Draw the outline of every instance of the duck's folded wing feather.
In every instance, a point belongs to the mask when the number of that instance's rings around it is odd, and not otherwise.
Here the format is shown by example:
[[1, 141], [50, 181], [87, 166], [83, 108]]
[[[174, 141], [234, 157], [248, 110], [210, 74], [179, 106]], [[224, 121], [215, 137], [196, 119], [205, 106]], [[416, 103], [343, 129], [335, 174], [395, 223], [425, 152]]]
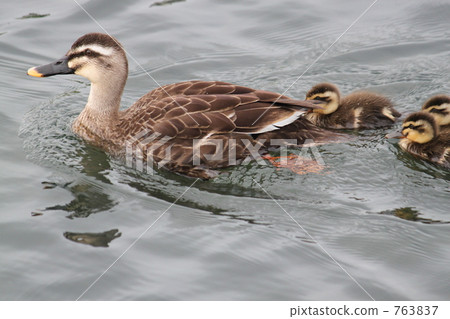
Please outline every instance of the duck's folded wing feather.
[[208, 135], [234, 132], [238, 133], [253, 134], [275, 131], [294, 122], [303, 115], [307, 107], [312, 108], [316, 107], [308, 101], [294, 100], [277, 93], [253, 89], [222, 82], [189, 81], [165, 86], [155, 90], [142, 97], [130, 108], [126, 111], [129, 122], [139, 123], [138, 129], [145, 129], [174, 138], [197, 138]]
[[166, 85], [156, 89], [146, 94], [145, 97], [153, 100], [157, 100], [168, 97], [180, 95], [186, 95], [184, 96], [192, 95], [215, 94], [245, 94], [250, 93], [255, 91], [255, 89], [250, 88], [219, 81], [186, 81], [177, 83]]

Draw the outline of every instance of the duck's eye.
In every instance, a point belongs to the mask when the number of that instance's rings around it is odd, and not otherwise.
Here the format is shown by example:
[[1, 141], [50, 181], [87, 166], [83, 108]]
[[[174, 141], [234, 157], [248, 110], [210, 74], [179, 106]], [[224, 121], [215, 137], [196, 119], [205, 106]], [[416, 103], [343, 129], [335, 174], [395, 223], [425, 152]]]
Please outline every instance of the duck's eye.
[[89, 49], [87, 49], [84, 51], [85, 55], [90, 56], [93, 54], [93, 51]]

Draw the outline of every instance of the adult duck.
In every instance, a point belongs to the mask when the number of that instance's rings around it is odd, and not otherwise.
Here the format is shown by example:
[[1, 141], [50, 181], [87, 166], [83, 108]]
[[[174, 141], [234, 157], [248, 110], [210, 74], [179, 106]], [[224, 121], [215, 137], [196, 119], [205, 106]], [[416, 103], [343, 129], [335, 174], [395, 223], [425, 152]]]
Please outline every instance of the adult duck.
[[115, 155], [131, 156], [137, 160], [156, 163], [170, 170], [187, 175], [206, 179], [217, 176], [217, 169], [237, 164], [250, 155], [254, 157], [268, 146], [266, 138], [278, 137], [274, 132], [286, 132], [281, 136], [295, 137], [297, 146], [301, 144], [307, 139], [322, 141], [334, 135], [316, 127], [302, 117], [307, 110], [318, 108], [313, 102], [292, 99], [280, 94], [217, 81], [189, 81], [162, 86], [144, 95], [131, 106], [123, 111], [119, 110], [121, 98], [128, 75], [128, 64], [125, 51], [120, 43], [114, 38], [106, 34], [90, 33], [79, 38], [62, 58], [50, 64], [30, 68], [27, 73], [32, 76], [44, 77], [62, 74], [76, 74], [87, 78], [91, 83], [90, 92], [87, 103], [72, 125], [73, 131], [83, 139]]

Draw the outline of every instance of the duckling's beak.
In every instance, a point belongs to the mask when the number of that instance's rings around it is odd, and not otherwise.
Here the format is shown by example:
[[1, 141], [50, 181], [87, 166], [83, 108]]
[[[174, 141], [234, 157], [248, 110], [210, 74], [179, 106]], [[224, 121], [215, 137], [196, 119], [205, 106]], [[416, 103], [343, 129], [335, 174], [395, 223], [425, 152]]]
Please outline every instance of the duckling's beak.
[[324, 109], [323, 105], [323, 101], [311, 99], [306, 99], [305, 101], [310, 103], [314, 106], [307, 111], [307, 113], [311, 113], [314, 112], [314, 109]]
[[385, 138], [390, 139], [395, 139], [393, 138], [397, 139], [406, 138], [406, 136], [405, 136], [399, 131], [394, 131], [396, 132], [392, 132], [386, 135]]
[[36, 77], [46, 77], [55, 75], [60, 74], [73, 74], [75, 70], [68, 67], [68, 58], [69, 57], [65, 56], [53, 62], [48, 64], [30, 68], [27, 72], [28, 75]]
[[323, 106], [319, 105], [322, 103], [317, 103], [316, 101], [312, 100], [306, 100], [303, 102], [307, 103], [305, 105], [306, 108], [308, 108], [308, 111], [313, 111], [315, 109], [324, 109]]

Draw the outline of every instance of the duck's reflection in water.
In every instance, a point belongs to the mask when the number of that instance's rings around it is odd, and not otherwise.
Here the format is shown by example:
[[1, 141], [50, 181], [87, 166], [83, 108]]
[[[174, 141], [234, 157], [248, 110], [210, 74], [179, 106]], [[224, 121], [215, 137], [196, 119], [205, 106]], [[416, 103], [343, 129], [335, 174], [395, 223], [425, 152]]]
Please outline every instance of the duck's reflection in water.
[[109, 195], [102, 192], [99, 188], [92, 184], [86, 183], [74, 184], [70, 183], [63, 185], [55, 185], [70, 191], [75, 198], [66, 204], [60, 204], [48, 207], [45, 208], [45, 211], [53, 211], [57, 210], [64, 211], [69, 213], [66, 217], [70, 219], [77, 218], [84, 218], [89, 216], [90, 214], [109, 210], [115, 206], [117, 202], [111, 199]]
[[112, 240], [121, 236], [121, 233], [116, 229], [111, 230], [99, 233], [84, 233], [66, 232], [63, 234], [65, 238], [77, 243], [89, 245], [96, 247], [109, 247], [109, 244]]

